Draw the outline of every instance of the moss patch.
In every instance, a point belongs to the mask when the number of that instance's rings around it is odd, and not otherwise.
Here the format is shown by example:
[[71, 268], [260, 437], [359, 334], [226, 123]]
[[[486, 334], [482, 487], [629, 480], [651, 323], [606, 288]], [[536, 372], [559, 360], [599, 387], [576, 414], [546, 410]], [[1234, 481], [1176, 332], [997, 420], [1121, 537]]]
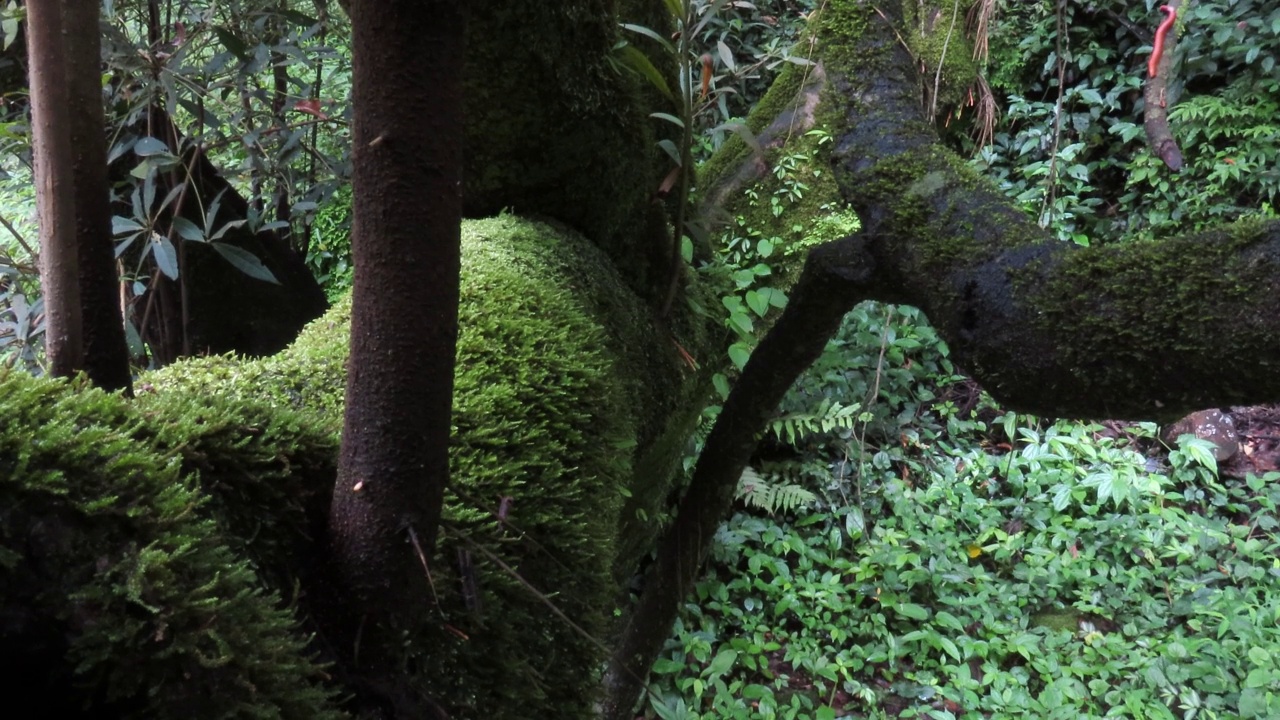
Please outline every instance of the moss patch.
[[[716, 337], [695, 312], [675, 316], [668, 329], [659, 328], [601, 251], [573, 231], [512, 216], [464, 222], [460, 318], [454, 416], [453, 486], [447, 496], [441, 549], [432, 573], [439, 609], [430, 609], [432, 626], [412, 644], [425, 689], [460, 717], [588, 717], [602, 659], [597, 647], [557, 617], [544, 601], [498, 564], [500, 559], [593, 637], [607, 638], [612, 619], [607, 612], [619, 588], [614, 569], [635, 565], [619, 556], [619, 532], [652, 532], [652, 524], [634, 524], [636, 506], [622, 517], [624, 494], [665, 500], [680, 456], [680, 443], [698, 416], [678, 409], [701, 406], [699, 387], [675, 350], [675, 341], [697, 356], [711, 352]], [[332, 435], [339, 431], [350, 315], [348, 299], [306, 329], [290, 349], [274, 357], [246, 362], [221, 356], [172, 366], [144, 378], [159, 398], [171, 393], [260, 399], [299, 412], [318, 430]], [[463, 578], [473, 576], [481, 604], [469, 609], [461, 594]], [[459, 553], [465, 553], [475, 571], [459, 572]], [[660, 508], [645, 506], [643, 515], [656, 517]], [[499, 504], [508, 508], [504, 521], [497, 518]]]
[[0, 376], [0, 498], [0, 615], [6, 618], [0, 649], [6, 668], [1, 685], [29, 695], [33, 689], [45, 688], [40, 701], [47, 713], [62, 707], [74, 715], [90, 703], [104, 715], [156, 718], [342, 718], [333, 705], [334, 692], [322, 686], [323, 669], [309, 659], [305, 635], [276, 593], [267, 591], [252, 564], [235, 553], [248, 539], [226, 542], [233, 531], [218, 521], [211, 501], [184, 467], [232, 448], [216, 437], [189, 437], [169, 449], [158, 437], [176, 437], [183, 418], [150, 415], [122, 399], [85, 387], [10, 373]]

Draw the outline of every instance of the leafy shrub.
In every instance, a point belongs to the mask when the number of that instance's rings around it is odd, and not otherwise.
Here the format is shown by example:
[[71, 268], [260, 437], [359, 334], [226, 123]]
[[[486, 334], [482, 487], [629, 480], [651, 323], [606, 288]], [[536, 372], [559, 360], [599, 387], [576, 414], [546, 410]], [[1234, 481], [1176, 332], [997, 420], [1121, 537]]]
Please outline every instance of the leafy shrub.
[[[1280, 161], [1274, 96], [1280, 84], [1273, 69], [1280, 58], [1280, 7], [1252, 1], [1204, 0], [1184, 13], [1175, 52], [1178, 57], [1166, 95], [1171, 129], [1186, 159], [1183, 170], [1173, 174], [1149, 151], [1142, 125], [1142, 87], [1150, 37], [1158, 16], [1153, 4], [1111, 1], [1089, 4], [1040, 2], [1006, 3], [991, 32], [990, 88], [1003, 103], [1004, 116], [991, 145], [975, 149], [977, 165], [1000, 181], [1007, 193], [1063, 238], [1086, 244], [1098, 238], [1167, 236], [1251, 214], [1273, 214], [1280, 187]], [[1065, 13], [1061, 57], [1054, 8]], [[1057, 86], [1060, 69], [1065, 82]]]

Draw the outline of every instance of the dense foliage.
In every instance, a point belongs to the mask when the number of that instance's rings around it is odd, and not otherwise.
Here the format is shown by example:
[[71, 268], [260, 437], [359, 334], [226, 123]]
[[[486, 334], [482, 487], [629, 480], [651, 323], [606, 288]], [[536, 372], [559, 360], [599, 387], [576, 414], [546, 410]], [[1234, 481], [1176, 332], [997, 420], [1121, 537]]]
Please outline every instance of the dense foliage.
[[1275, 215], [1280, 182], [1280, 127], [1277, 123], [1280, 50], [1280, 7], [1252, 0], [1202, 0], [1189, 4], [1180, 17], [1173, 72], [1166, 95], [1171, 128], [1187, 162], [1181, 172], [1170, 172], [1147, 146], [1142, 120], [1142, 86], [1157, 18], [1154, 2], [1040, 2], [1004, 3], [990, 36], [989, 86], [1004, 114], [990, 145], [976, 148], [957, 135], [956, 141], [973, 149], [979, 167], [1002, 183], [1009, 195], [1063, 238], [1087, 244], [1117, 237], [1160, 237], [1200, 229], [1245, 215]]
[[[658, 664], [645, 714], [663, 718], [1273, 717], [1280, 712], [1280, 591], [1275, 556], [1280, 477], [1221, 478], [1205, 448], [1192, 440], [1169, 452], [1154, 440], [1154, 427], [1043, 420], [1005, 412], [964, 379], [920, 313], [914, 309], [867, 304], [853, 312], [827, 352], [787, 398], [739, 489], [739, 506], [720, 531], [713, 561]], [[989, 85], [1004, 116], [990, 144], [978, 146], [961, 134], [972, 114], [952, 113], [951, 140], [1061, 239], [1087, 244], [1106, 238], [1164, 236], [1251, 214], [1274, 214], [1280, 175], [1276, 61], [1280, 48], [1280, 9], [1255, 0], [1200, 0], [1186, 14], [1168, 103], [1188, 168], [1171, 176], [1147, 150], [1141, 128], [1141, 80], [1155, 15], [1153, 3], [1004, 2], [990, 33]], [[658, 430], [597, 424], [563, 382], [568, 377], [615, 403], [618, 389], [598, 387], [597, 319], [578, 316], [553, 326], [534, 319], [567, 299], [514, 282], [510, 257], [489, 246], [492, 275], [477, 274], [475, 303], [463, 320], [463, 352], [515, 346], [535, 357], [552, 340], [574, 350], [543, 365], [488, 354], [460, 377], [459, 429], [476, 438], [459, 459], [479, 498], [460, 486], [450, 500], [449, 548], [514, 554], [549, 587], [578, 582], [583, 595], [557, 598], [593, 635], [606, 633], [608, 522], [625, 499], [573, 491], [571, 504], [538, 495], [541, 478], [569, 469], [611, 478], [630, 434], [655, 440]], [[344, 88], [349, 74], [340, 27], [297, 12], [228, 3], [182, 16], [187, 30], [155, 73], [138, 72], [142, 23], [124, 3], [110, 22], [110, 90], [121, 127], [137, 116], [136, 97], [157, 96], [255, 202], [255, 223], [286, 226], [335, 300], [351, 283]], [[472, 640], [441, 630], [430, 662], [443, 667], [434, 693], [480, 714], [521, 713], [520, 700], [566, 703], [590, 695], [595, 648], [510, 574], [482, 570], [490, 602], [539, 620], [520, 627], [446, 598], [451, 627]], [[685, 122], [699, 130], [688, 150], [702, 158], [729, 136], [781, 66], [805, 67], [805, 53], [791, 46], [813, 1], [706, 2], [685, 3], [699, 30], [685, 51], [691, 89], [709, 61], [710, 83]], [[736, 217], [700, 269], [722, 290], [703, 310], [724, 317], [730, 368], [742, 368], [760, 334], [787, 300], [784, 266], [809, 244], [853, 232], [859, 221], [844, 208], [823, 207], [821, 217], [795, 217], [793, 237], [768, 236], [750, 216]], [[133, 522], [177, 545], [197, 520], [175, 517], [186, 502], [216, 514], [219, 499], [192, 501], [188, 479], [199, 473], [248, 506], [275, 506], [274, 492], [212, 474], [225, 458], [191, 449], [226, 445], [219, 414], [188, 398], [187, 425], [141, 438], [183, 464], [158, 475], [178, 484], [161, 496], [162, 534], [149, 515]], [[271, 387], [281, 405], [310, 403], [332, 414], [345, 354], [315, 330], [297, 346], [329, 384], [293, 375], [297, 353], [242, 366], [218, 357], [191, 364], [184, 382], [224, 388], [237, 379], [244, 399]], [[38, 365], [39, 308], [32, 252], [0, 230], [0, 360]], [[749, 188], [751, 211], [790, 219], [823, 170], [802, 152], [780, 158], [766, 192]], [[145, 147], [135, 183], [118, 190], [138, 211], [118, 224], [124, 243], [146, 235], [163, 200], [147, 193], [148, 176], [174, 170], [178, 148]], [[138, 297], [154, 272], [178, 272], [174, 242], [216, 242], [218, 227], [153, 241], [124, 275]], [[0, 188], [0, 213], [29, 238], [24, 168], [6, 164], [14, 180]], [[285, 544], [287, 532], [252, 516], [225, 541]], [[40, 497], [84, 515], [112, 510], [65, 494], [55, 472], [32, 481], [54, 488]], [[564, 563], [521, 541], [527, 533], [574, 541]], [[580, 664], [553, 665], [528, 649], [552, 637]], [[562, 441], [532, 462], [504, 454], [522, 431], [533, 446]], [[262, 569], [233, 563], [221, 582], [251, 584]], [[288, 624], [250, 595], [237, 597], [272, 624]], [[515, 502], [511, 526], [484, 506], [505, 499]], [[502, 302], [524, 325], [483, 312], [484, 302]], [[99, 422], [52, 430], [108, 437]], [[710, 379], [717, 398], [728, 394], [732, 371]], [[203, 561], [224, 561], [225, 549], [195, 545]], [[0, 571], [18, 567], [18, 555], [0, 547]], [[539, 273], [563, 270], [556, 259], [540, 256]], [[495, 420], [538, 410], [537, 423]], [[260, 456], [253, 477], [278, 473]], [[22, 458], [44, 451], [9, 440]], [[437, 577], [455, 585], [459, 571], [445, 567]], [[126, 133], [112, 152], [138, 147]], [[636, 516], [659, 515], [661, 498]], [[19, 121], [0, 130], [22, 137]], [[815, 129], [813, 147], [831, 139]]]
[[[1155, 439], [1155, 425], [1044, 420], [1005, 412], [957, 373], [941, 343], [917, 310], [865, 304], [852, 313], [819, 362], [790, 393], [740, 485], [737, 512], [719, 531], [713, 560], [657, 665], [646, 717], [677, 718], [1076, 717], [1261, 718], [1280, 714], [1280, 640], [1274, 629], [1280, 598], [1274, 559], [1280, 475], [1221, 478], [1205, 445], [1190, 438], [1171, 451]], [[1280, 11], [1258, 2], [1195, 2], [1187, 14], [1168, 100], [1172, 126], [1188, 165], [1174, 176], [1147, 149], [1142, 128], [1141, 85], [1156, 15], [1152, 3], [1003, 3], [990, 31], [989, 84], [1003, 113], [991, 144], [977, 147], [964, 132], [977, 128], [968, 106], [943, 119], [954, 142], [1060, 239], [1086, 244], [1110, 238], [1164, 236], [1248, 215], [1272, 214], [1280, 185], [1275, 102]], [[738, 290], [724, 299], [728, 325], [740, 336], [729, 355], [741, 368], [773, 300], [786, 301], [770, 267], [779, 238], [761, 237], [740, 217], [721, 241], [721, 264]], [[788, 218], [792, 199], [786, 191], [753, 200]], [[824, 235], [823, 226], [799, 217], [802, 238]]]
[[853, 427], [790, 431], [783, 415], [745, 482], [798, 485], [812, 494], [800, 507], [763, 509], [747, 495], [718, 537], [714, 563], [690, 601], [664, 656], [655, 667], [660, 683], [649, 712], [662, 718], [1089, 717], [1273, 717], [1280, 709], [1275, 615], [1280, 605], [1280, 582], [1274, 569], [1280, 475], [1222, 480], [1202, 441], [1190, 440], [1166, 456], [1153, 438], [1154, 426], [1047, 421], [1003, 412], [954, 373], [942, 345], [915, 310], [865, 305], [852, 314], [821, 365], [807, 374], [788, 400], [790, 407], [812, 408], [817, 397], [859, 404]]

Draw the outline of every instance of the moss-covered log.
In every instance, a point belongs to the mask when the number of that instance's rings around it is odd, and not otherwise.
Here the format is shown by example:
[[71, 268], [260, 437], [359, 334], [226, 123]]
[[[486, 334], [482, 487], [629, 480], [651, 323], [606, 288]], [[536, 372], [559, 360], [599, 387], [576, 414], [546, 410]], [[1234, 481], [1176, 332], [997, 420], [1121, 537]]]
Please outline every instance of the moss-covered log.
[[[649, 549], [685, 445], [702, 404], [704, 382], [681, 362], [673, 340], [698, 356], [711, 352], [719, 336], [688, 320], [660, 328], [601, 251], [570, 230], [508, 216], [464, 223], [452, 484], [446, 496], [441, 548], [431, 569], [435, 595], [424, 600], [424, 625], [415, 636], [413, 650], [423, 689], [460, 717], [527, 718], [587, 717], [598, 690], [603, 650], [582, 633], [607, 643], [614, 629], [610, 612], [626, 579]], [[252, 362], [219, 356], [188, 361], [147, 376], [141, 390], [165, 395], [219, 395], [232, 402], [248, 398], [311, 413], [328, 433], [338, 430], [345, 374], [350, 304], [343, 302], [307, 329], [288, 351]], [[548, 601], [562, 611], [577, 627], [556, 616]], [[464, 554], [474, 570], [458, 569]]]

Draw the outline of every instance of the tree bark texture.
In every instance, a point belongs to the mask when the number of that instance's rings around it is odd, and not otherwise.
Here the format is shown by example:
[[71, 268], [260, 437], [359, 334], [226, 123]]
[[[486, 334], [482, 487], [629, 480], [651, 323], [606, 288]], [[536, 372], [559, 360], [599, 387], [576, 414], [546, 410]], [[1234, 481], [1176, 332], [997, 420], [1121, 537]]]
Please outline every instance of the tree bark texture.
[[68, 100], [66, 51], [61, 3], [57, 0], [33, 0], [27, 4], [27, 20], [34, 163], [39, 221], [41, 282], [45, 307], [45, 346], [50, 374], [57, 376], [69, 376], [83, 368], [83, 349], [76, 228], [75, 185]]
[[449, 471], [448, 452], [457, 325], [463, 131], [461, 98], [465, 8], [460, 2], [354, 0], [351, 7], [354, 66], [353, 254], [355, 267], [350, 354], [341, 463], [331, 511], [331, 539], [339, 573], [377, 622], [399, 610], [420, 614], [430, 594], [409, 597], [406, 588], [425, 588], [421, 557], [430, 559]]
[[[825, 5], [811, 20], [821, 72], [809, 74], [776, 120], [805, 116], [826, 127], [836, 139], [825, 156], [840, 198], [855, 210], [863, 225], [856, 234], [812, 249], [785, 311], [752, 355], [706, 443], [689, 488], [666, 535], [608, 670], [603, 718], [624, 720], [642, 688], [639, 682], [663, 645], [682, 601], [695, 582], [719, 522], [727, 515], [735, 486], [772, 409], [803, 370], [818, 356], [846, 311], [865, 298], [919, 306], [951, 348], [951, 358], [1010, 409], [1044, 415], [1107, 418], [1170, 418], [1214, 404], [1280, 401], [1280, 222], [1246, 222], [1196, 235], [1156, 241], [1075, 246], [1053, 241], [991, 184], [940, 144], [933, 126], [924, 120], [917, 64], [899, 41], [903, 3], [846, 0]], [[706, 181], [709, 197], [731, 198], [717, 183], [741, 187], [767, 176], [767, 159], [749, 155]], [[808, 108], [815, 79], [826, 78], [817, 109]]]
[[101, 79], [99, 0], [62, 0], [67, 38], [66, 48], [68, 107], [73, 174], [81, 314], [83, 322], [84, 368], [93, 383], [105, 389], [131, 391], [131, 377], [123, 319], [118, 293], [119, 282], [114, 253], [106, 158], [106, 137]]

